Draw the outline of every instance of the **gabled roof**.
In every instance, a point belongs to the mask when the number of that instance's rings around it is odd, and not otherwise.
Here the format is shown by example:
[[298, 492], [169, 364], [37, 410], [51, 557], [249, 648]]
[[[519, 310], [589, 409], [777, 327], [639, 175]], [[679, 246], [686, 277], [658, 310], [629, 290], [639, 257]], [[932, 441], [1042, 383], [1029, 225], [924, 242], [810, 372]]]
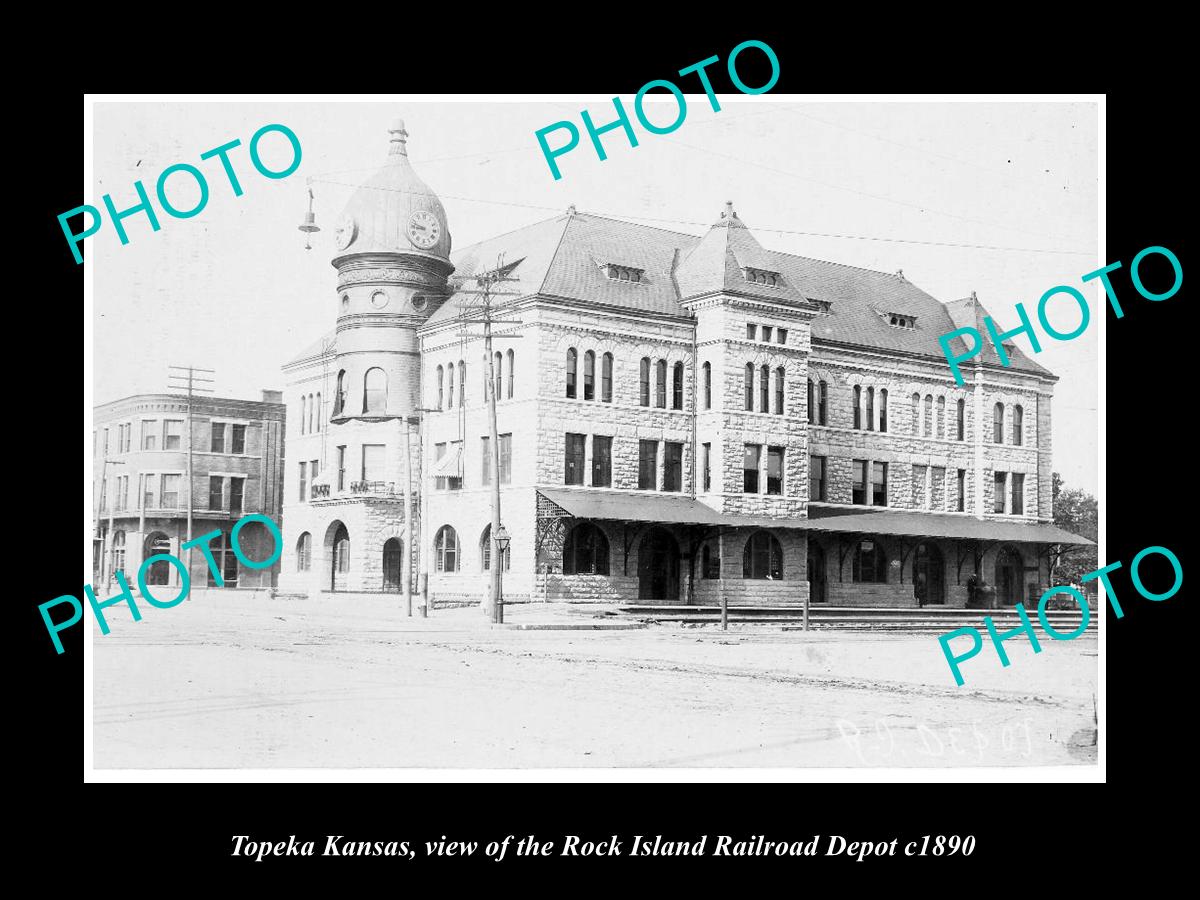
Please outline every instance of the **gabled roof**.
[[284, 367], [299, 363], [319, 356], [334, 349], [336, 330], [332, 330], [307, 346], [299, 353], [284, 363]]
[[[969, 297], [947, 302], [945, 306], [955, 324], [955, 328], [971, 327], [976, 329], [982, 337], [983, 349], [979, 356], [972, 359], [971, 363], [979, 362], [985, 365], [1002, 366], [1001, 361], [984, 322], [984, 317], [991, 317], [998, 331], [1003, 332], [1019, 322], [1014, 315], [997, 321], [980, 302], [973, 292]], [[1010, 359], [1010, 368], [1029, 370], [1049, 374], [1048, 370], [1033, 361], [1013, 342], [1006, 341], [1006, 350]], [[949, 343], [956, 356], [967, 353], [967, 342], [961, 337], [956, 337]]]
[[[830, 312], [816, 316], [811, 326], [814, 340], [945, 359], [937, 338], [960, 327], [961, 300], [948, 307], [897, 273], [891, 274], [764, 249], [729, 205], [724, 216], [701, 237], [575, 211], [521, 228], [455, 252], [451, 258], [458, 276], [494, 268], [501, 252], [516, 281], [503, 286], [521, 296], [543, 295], [650, 314], [687, 315], [680, 301], [712, 292], [729, 292], [791, 302], [828, 301]], [[1049, 372], [1016, 349], [1009, 368], [1048, 376]], [[642, 270], [640, 282], [610, 279], [605, 268], [610, 264]], [[779, 274], [775, 287], [746, 280], [743, 271], [748, 268]], [[435, 325], [457, 316], [458, 304], [452, 299], [431, 316], [426, 324]], [[901, 312], [916, 319], [914, 328], [893, 327], [880, 313]], [[975, 301], [969, 317], [984, 335], [981, 306]], [[989, 341], [982, 358], [985, 363], [999, 364]], [[506, 296], [497, 305], [516, 299]]]

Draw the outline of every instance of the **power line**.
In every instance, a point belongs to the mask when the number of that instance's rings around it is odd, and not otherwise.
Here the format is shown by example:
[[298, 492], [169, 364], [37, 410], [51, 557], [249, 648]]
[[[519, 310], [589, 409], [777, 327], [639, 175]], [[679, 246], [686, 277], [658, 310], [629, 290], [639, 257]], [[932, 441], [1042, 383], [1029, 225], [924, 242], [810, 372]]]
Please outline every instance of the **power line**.
[[[879, 236], [843, 234], [761, 226], [755, 225], [753, 231], [803, 236], [935, 246], [1016, 252], [1094, 256], [1091, 252], [1062, 249], [1032, 248], [909, 239]], [[590, 214], [607, 218], [706, 227], [712, 224], [711, 222], [642, 216], [634, 214], [584, 211], [583, 215]], [[474, 202], [516, 208], [553, 212], [561, 212], [561, 207], [496, 200], [458, 195], [440, 194], [441, 198], [469, 202]], [[312, 179], [317, 182], [353, 188], [360, 188], [401, 193], [420, 193], [392, 188], [359, 185], [323, 179]]]

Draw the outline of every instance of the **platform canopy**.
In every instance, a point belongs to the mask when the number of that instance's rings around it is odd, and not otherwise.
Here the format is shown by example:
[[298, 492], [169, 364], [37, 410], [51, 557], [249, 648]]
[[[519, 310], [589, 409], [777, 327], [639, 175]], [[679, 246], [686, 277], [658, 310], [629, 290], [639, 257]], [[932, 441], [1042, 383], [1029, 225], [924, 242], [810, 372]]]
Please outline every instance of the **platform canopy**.
[[1050, 524], [978, 519], [973, 516], [883, 508], [810, 506], [808, 518], [785, 518], [722, 513], [693, 498], [656, 492], [632, 493], [582, 491], [539, 487], [539, 493], [569, 516], [589, 519], [741, 527], [792, 528], [816, 532], [868, 534], [1081, 545], [1092, 545], [1091, 541]]

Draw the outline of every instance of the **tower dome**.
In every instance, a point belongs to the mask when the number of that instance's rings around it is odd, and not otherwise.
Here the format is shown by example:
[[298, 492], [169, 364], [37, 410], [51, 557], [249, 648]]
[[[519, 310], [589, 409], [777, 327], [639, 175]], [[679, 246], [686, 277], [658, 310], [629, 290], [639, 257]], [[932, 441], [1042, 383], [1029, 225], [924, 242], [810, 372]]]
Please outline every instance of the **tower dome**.
[[367, 253], [405, 253], [448, 260], [451, 248], [451, 239], [444, 207], [436, 194], [419, 178], [408, 159], [406, 146], [407, 134], [402, 120], [396, 120], [389, 129], [390, 141], [386, 163], [355, 191], [336, 223], [334, 236], [336, 248], [333, 264], [352, 254]]

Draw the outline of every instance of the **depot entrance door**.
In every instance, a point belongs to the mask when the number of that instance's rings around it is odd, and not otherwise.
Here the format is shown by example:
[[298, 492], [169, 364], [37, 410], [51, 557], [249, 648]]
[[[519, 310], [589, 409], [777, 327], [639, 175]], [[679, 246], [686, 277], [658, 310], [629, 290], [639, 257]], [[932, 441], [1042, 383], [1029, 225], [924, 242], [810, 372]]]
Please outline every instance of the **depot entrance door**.
[[638, 550], [639, 600], [677, 601], [679, 597], [679, 577], [680, 565], [678, 544], [667, 529], [655, 526], [642, 537]]

